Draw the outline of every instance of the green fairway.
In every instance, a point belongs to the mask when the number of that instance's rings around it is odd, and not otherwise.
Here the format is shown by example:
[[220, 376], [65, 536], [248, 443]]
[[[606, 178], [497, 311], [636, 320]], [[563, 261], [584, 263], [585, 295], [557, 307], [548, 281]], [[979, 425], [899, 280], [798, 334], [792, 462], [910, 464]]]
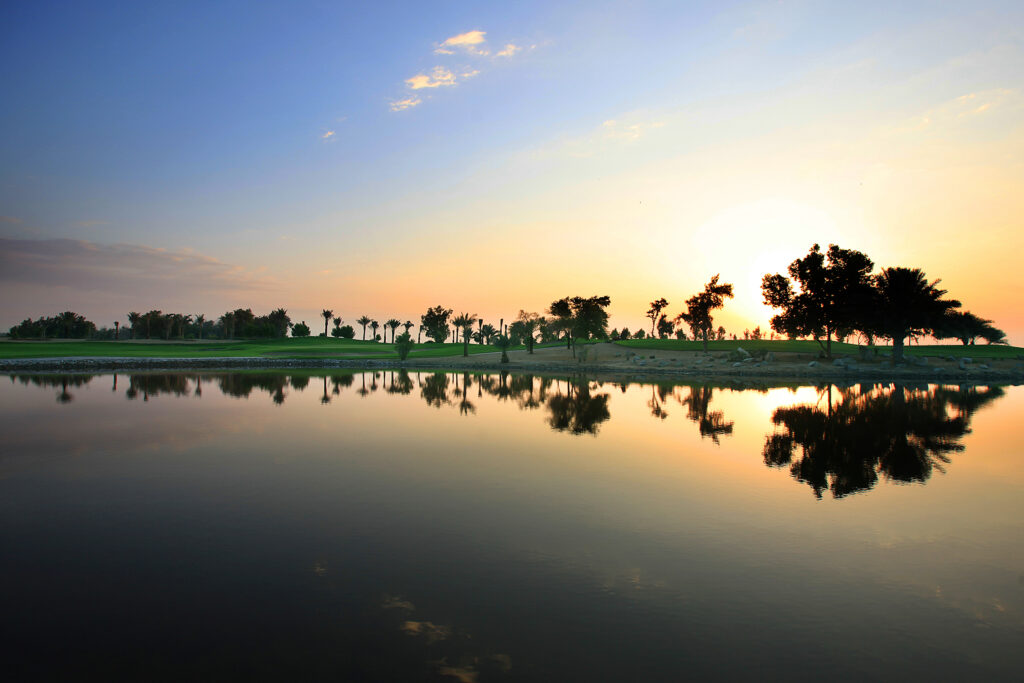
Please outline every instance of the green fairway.
[[[11, 359], [78, 357], [187, 358], [245, 357], [259, 357], [289, 359], [312, 359], [335, 358], [395, 360], [399, 356], [392, 345], [368, 341], [328, 339], [317, 337], [265, 340], [169, 341], [94, 341], [72, 340], [24, 341], [0, 340], [0, 359]], [[458, 356], [464, 351], [462, 343], [428, 343], [416, 345], [410, 355], [410, 359]], [[499, 353], [496, 347], [470, 344], [470, 354]]]
[[[924, 345], [904, 346], [905, 354], [909, 356], [999, 358], [1011, 358], [1024, 357], [1024, 348], [1001, 345], [983, 345], [965, 346], [957, 343], [956, 345]], [[805, 353], [818, 354], [822, 347], [814, 340], [734, 340], [708, 341], [708, 351], [729, 351], [740, 347], [752, 352], [761, 350], [779, 353]], [[619, 341], [614, 343], [628, 348], [688, 351], [703, 351], [703, 342], [672, 339], [640, 339]], [[833, 342], [831, 347], [833, 356], [857, 355], [859, 347], [855, 344]], [[878, 353], [891, 353], [891, 346], [883, 345], [874, 345]]]

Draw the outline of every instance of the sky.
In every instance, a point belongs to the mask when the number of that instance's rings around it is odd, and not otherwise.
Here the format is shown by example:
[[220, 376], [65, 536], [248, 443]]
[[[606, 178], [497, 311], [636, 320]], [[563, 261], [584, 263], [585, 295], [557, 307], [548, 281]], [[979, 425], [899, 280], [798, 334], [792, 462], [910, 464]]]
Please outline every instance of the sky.
[[715, 318], [731, 332], [766, 326], [772, 313], [761, 301], [760, 279], [804, 255], [815, 242], [862, 250], [881, 266], [920, 267], [969, 310], [996, 323], [1016, 345], [1024, 344], [1024, 285], [1017, 273], [1024, 244], [1024, 3], [1016, 2], [932, 2], [291, 2], [3, 3], [0, 12], [0, 326], [71, 309], [105, 326], [150, 309], [216, 316], [228, 309], [251, 307], [258, 315], [281, 306], [316, 329], [323, 307], [351, 322], [361, 315], [415, 321], [431, 305], [509, 321], [521, 310], [541, 312], [560, 297], [609, 295], [612, 327], [645, 327], [648, 302], [665, 296], [671, 318], [715, 274], [734, 285], [736, 295]]

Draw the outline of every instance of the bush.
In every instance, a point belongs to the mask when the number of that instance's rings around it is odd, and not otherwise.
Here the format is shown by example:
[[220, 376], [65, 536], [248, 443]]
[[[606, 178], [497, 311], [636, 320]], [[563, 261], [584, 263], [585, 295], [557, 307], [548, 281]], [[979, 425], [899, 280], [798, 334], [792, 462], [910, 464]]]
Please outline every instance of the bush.
[[397, 337], [394, 341], [394, 347], [402, 361], [406, 360], [414, 346], [414, 342], [408, 332], [405, 332]]
[[308, 326], [304, 321], [294, 325], [292, 328], [292, 337], [310, 337], [310, 330]]

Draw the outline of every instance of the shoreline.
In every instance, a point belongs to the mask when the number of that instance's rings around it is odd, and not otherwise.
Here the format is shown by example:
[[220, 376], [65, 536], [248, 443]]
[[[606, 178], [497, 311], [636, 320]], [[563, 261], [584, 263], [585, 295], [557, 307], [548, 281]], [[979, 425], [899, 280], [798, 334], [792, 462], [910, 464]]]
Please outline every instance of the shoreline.
[[0, 360], [0, 374], [31, 373], [47, 374], [120, 371], [124, 370], [159, 371], [273, 369], [438, 370], [482, 372], [549, 373], [627, 377], [635, 381], [647, 378], [694, 380], [716, 379], [789, 382], [842, 381], [848, 383], [863, 381], [928, 381], [934, 383], [965, 382], [990, 382], [1014, 385], [1024, 384], [1024, 369], [1011, 370], [978, 368], [961, 369], [921, 366], [890, 367], [830, 365], [802, 366], [792, 363], [765, 363], [758, 366], [724, 367], [683, 367], [666, 364], [656, 367], [614, 362], [532, 362], [517, 359], [508, 363], [484, 359], [476, 360], [472, 356], [467, 359], [380, 360], [368, 359], [285, 359], [258, 357], [168, 358], [108, 357], [78, 357]]

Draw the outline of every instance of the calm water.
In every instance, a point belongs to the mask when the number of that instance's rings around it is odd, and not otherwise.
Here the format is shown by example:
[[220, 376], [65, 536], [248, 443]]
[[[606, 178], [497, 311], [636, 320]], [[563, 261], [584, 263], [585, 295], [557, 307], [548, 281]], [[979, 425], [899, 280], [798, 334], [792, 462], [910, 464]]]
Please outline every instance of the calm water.
[[673, 681], [689, 679], [1019, 679], [1024, 662], [1024, 388], [899, 387], [872, 386], [745, 390], [706, 386], [630, 384], [515, 376], [414, 373], [321, 374], [306, 372], [11, 377], [0, 380], [0, 662], [5, 680], [66, 679], [148, 680]]

